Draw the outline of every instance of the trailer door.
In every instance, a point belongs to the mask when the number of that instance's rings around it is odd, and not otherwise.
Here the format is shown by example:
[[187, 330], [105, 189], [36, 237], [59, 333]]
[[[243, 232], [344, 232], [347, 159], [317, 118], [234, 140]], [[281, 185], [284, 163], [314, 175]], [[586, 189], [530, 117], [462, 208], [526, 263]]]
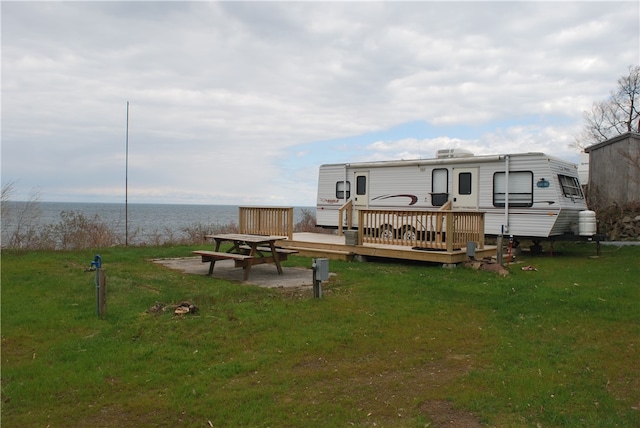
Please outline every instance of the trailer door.
[[453, 200], [452, 205], [454, 209], [463, 209], [474, 210], [478, 209], [479, 169], [478, 167], [467, 167], [463, 168], [453, 168]]
[[355, 190], [354, 205], [355, 209], [361, 209], [368, 208], [369, 197], [368, 196], [369, 176], [368, 172], [355, 172]]

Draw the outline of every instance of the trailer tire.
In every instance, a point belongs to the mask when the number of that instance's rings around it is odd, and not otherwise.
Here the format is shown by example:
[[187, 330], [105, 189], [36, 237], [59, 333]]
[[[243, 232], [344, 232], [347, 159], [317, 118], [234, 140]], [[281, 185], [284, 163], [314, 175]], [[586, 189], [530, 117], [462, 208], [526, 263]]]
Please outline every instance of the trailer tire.
[[392, 226], [387, 224], [388, 225], [382, 225], [379, 229], [379, 238], [383, 239], [384, 240], [390, 240], [395, 239], [396, 234], [395, 230]]
[[401, 231], [400, 235], [400, 239], [404, 240], [413, 241], [417, 240], [417, 234], [415, 229], [411, 226], [405, 226]]

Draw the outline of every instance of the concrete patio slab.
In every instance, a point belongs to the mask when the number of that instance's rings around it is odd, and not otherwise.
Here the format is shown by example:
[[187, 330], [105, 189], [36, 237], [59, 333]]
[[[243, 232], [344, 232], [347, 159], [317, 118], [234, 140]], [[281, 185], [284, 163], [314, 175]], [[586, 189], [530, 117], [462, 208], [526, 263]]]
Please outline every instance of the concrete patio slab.
[[[274, 264], [265, 264], [252, 266], [248, 281], [243, 282], [243, 269], [234, 267], [234, 260], [222, 260], [216, 262], [212, 277], [219, 279], [223, 279], [240, 283], [256, 285], [268, 288], [308, 287], [312, 288], [313, 276], [312, 268], [286, 267], [283, 266], [283, 274], [279, 275]], [[209, 263], [202, 263], [200, 257], [189, 257], [185, 258], [159, 259], [151, 260], [154, 262], [170, 269], [181, 271], [185, 273], [207, 276], [208, 272]]]

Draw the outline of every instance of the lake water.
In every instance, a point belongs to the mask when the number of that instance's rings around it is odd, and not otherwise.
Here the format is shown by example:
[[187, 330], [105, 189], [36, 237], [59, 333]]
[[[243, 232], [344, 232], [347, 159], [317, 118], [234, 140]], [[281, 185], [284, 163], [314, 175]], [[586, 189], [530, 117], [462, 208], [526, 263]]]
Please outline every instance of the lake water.
[[[212, 225], [221, 226], [238, 223], [238, 206], [228, 205], [189, 205], [167, 204], [128, 204], [128, 210], [125, 209], [125, 204], [103, 203], [38, 202], [37, 202], [38, 215], [35, 219], [35, 226], [42, 226], [61, 223], [61, 212], [69, 212], [80, 213], [90, 219], [97, 215], [101, 221], [118, 233], [125, 234], [125, 223], [128, 223], [129, 232], [131, 237], [136, 232], [134, 242], [149, 242], [149, 236], [169, 236], [171, 232], [178, 234], [182, 228], [198, 225]], [[294, 224], [300, 221], [303, 217], [303, 210], [309, 211], [315, 216], [315, 207], [294, 207]], [[8, 202], [10, 211], [14, 213], [18, 212], [25, 207], [26, 202]], [[12, 223], [2, 225], [3, 233], [11, 231]], [[2, 217], [3, 222], [16, 222], [11, 217], [7, 218]]]

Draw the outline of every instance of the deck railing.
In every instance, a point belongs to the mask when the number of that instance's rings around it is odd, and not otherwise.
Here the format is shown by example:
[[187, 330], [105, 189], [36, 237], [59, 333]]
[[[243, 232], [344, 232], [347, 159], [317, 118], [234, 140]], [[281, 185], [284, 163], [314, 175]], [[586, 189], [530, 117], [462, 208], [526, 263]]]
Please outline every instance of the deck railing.
[[293, 239], [293, 228], [294, 224], [293, 211], [293, 207], [239, 207], [239, 232], [244, 234], [273, 235], [287, 236], [289, 240]]
[[454, 211], [450, 210], [418, 211], [384, 210], [362, 209], [358, 211], [358, 244], [361, 245], [365, 243], [409, 246], [418, 248], [444, 250], [451, 252], [457, 249], [466, 248], [468, 242], [475, 242], [478, 249], [484, 248], [484, 213], [475, 211]]

